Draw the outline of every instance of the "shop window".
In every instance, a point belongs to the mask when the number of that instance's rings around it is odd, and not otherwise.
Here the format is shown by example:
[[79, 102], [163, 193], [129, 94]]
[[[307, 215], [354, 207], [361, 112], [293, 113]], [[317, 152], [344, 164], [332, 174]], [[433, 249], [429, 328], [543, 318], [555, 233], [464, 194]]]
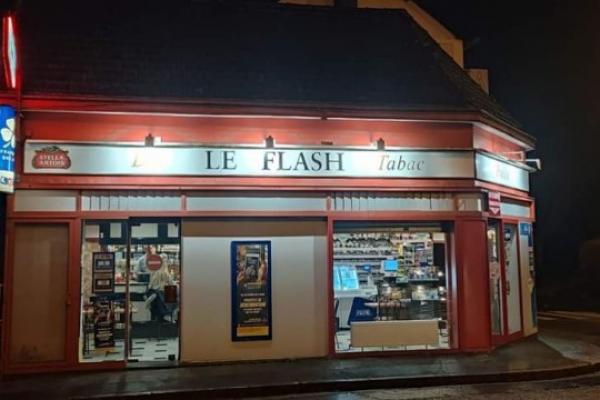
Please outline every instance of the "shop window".
[[333, 239], [333, 272], [335, 327], [335, 344], [337, 352], [409, 350], [441, 349], [450, 347], [450, 325], [448, 319], [449, 290], [448, 285], [448, 252], [447, 239], [450, 229], [443, 224], [424, 225], [340, 223], [335, 225]]

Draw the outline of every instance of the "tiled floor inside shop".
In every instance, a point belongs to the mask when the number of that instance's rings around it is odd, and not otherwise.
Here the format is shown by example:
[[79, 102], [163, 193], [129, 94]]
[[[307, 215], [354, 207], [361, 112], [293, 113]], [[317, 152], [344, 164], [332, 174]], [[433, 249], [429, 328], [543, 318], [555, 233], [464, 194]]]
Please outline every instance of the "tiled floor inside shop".
[[357, 348], [351, 347], [351, 330], [341, 330], [336, 333], [335, 342], [336, 348], [336, 352], [342, 353], [345, 352], [378, 351], [399, 351], [424, 350], [449, 349], [448, 333], [446, 329], [440, 329], [439, 344], [438, 346], [424, 345], [394, 346], [371, 347]]
[[[131, 355], [130, 359], [132, 358], [141, 361], [172, 361], [177, 359], [179, 352], [178, 339], [174, 338], [165, 338], [163, 339], [133, 339]], [[168, 359], [170, 355], [172, 359]]]
[[[132, 340], [132, 348], [130, 361], [135, 360], [142, 362], [149, 361], [172, 361], [178, 359], [179, 349], [179, 342], [177, 338], [169, 338], [153, 339], [137, 338]], [[124, 350], [124, 340], [115, 340], [115, 347], [107, 351], [93, 350], [83, 360], [89, 362], [112, 361], [119, 361], [123, 360]]]

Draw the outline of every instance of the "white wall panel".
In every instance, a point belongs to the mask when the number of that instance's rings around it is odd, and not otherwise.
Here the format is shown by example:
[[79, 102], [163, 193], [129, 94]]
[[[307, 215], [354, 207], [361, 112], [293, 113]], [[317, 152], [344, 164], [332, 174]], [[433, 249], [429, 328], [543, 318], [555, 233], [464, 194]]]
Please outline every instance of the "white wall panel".
[[311, 195], [305, 194], [301, 195], [291, 194], [272, 194], [267, 193], [254, 195], [248, 194], [233, 193], [229, 194], [220, 192], [214, 193], [190, 194], [187, 199], [187, 210], [194, 211], [233, 211], [237, 210], [254, 211], [325, 211], [327, 206], [327, 201], [325, 195]]
[[528, 218], [531, 216], [530, 208], [529, 206], [512, 203], [501, 202], [501, 211], [502, 215], [511, 216], [523, 217]]
[[77, 203], [77, 191], [61, 190], [16, 190], [15, 195], [14, 210], [19, 212], [32, 211], [76, 211]]
[[179, 192], [151, 191], [87, 191], [82, 193], [81, 200], [81, 207], [83, 211], [176, 211], [181, 210], [181, 196]]
[[[298, 233], [294, 226], [300, 223], [291, 221], [216, 221], [206, 221], [184, 222], [182, 242], [182, 308], [181, 359], [185, 362], [290, 358], [326, 356], [327, 352], [328, 331], [327, 324], [328, 303], [327, 298], [327, 254], [326, 225], [323, 221], [311, 222], [318, 228], [315, 234]], [[272, 258], [272, 312], [273, 336], [271, 341], [231, 342], [231, 316], [230, 245], [233, 240], [271, 240]], [[241, 236], [231, 235], [237, 230]], [[272, 235], [264, 234], [271, 229]]]

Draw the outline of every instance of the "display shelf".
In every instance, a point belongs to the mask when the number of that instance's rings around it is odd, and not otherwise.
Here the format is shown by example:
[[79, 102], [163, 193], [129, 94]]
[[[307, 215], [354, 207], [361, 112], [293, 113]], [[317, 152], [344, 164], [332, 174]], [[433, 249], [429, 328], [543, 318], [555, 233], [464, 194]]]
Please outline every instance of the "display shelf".
[[383, 247], [335, 247], [333, 248], [334, 252], [339, 251], [337, 252], [346, 251], [382, 251], [397, 252], [397, 250], [392, 247], [389, 246], [385, 247], [381, 246]]
[[446, 300], [438, 299], [424, 299], [420, 300], [416, 299], [411, 299], [412, 302], [422, 302], [429, 301], [427, 302], [432, 301], [437, 301], [442, 302], [440, 301], [444, 301]]
[[[363, 231], [355, 233], [334, 234], [333, 259], [335, 265], [346, 265], [356, 269], [357, 274], [361, 289], [367, 289], [369, 285], [383, 285], [377, 297], [380, 302], [390, 301], [397, 302], [398, 307], [409, 307], [411, 315], [441, 314], [444, 310], [434, 311], [445, 305], [446, 300], [444, 296], [446, 284], [444, 276], [440, 277], [438, 273], [445, 270], [445, 258], [439, 258], [435, 261], [434, 244], [430, 233], [413, 234], [409, 233]], [[385, 264], [384, 260], [393, 260], [395, 266]], [[350, 246], [344, 246], [345, 242]], [[365, 266], [366, 270], [360, 267]]]
[[345, 255], [334, 255], [334, 259], [356, 259], [354, 258], [363, 259], [382, 259], [380, 260], [389, 259], [393, 259], [389, 257], [393, 256], [391, 255], [372, 255], [370, 254], [366, 255], [349, 254]]

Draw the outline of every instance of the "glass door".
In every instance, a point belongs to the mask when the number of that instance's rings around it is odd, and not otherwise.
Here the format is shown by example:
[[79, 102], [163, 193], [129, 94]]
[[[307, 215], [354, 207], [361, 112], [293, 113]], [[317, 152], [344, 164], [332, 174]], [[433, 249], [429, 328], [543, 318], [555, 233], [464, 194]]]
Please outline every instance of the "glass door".
[[518, 244], [517, 225], [511, 224], [505, 224], [504, 229], [505, 272], [507, 322], [508, 334], [511, 335], [521, 332], [521, 307], [520, 284], [520, 272], [519, 263]]
[[86, 220], [82, 222], [80, 268], [81, 282], [79, 352], [79, 362], [84, 363], [113, 362], [123, 362], [125, 358], [127, 337], [127, 268], [129, 255], [127, 220]]
[[492, 339], [494, 343], [501, 343], [505, 334], [504, 319], [504, 309], [503, 290], [504, 286], [502, 276], [500, 242], [500, 223], [496, 220], [490, 220], [488, 224], [487, 232], [489, 271], [490, 306], [491, 324], [491, 329]]
[[179, 359], [180, 313], [180, 289], [181, 277], [180, 254], [180, 219], [160, 219], [129, 219], [129, 273], [127, 277], [127, 297], [129, 301], [128, 325], [129, 329], [128, 362], [175, 362]]

